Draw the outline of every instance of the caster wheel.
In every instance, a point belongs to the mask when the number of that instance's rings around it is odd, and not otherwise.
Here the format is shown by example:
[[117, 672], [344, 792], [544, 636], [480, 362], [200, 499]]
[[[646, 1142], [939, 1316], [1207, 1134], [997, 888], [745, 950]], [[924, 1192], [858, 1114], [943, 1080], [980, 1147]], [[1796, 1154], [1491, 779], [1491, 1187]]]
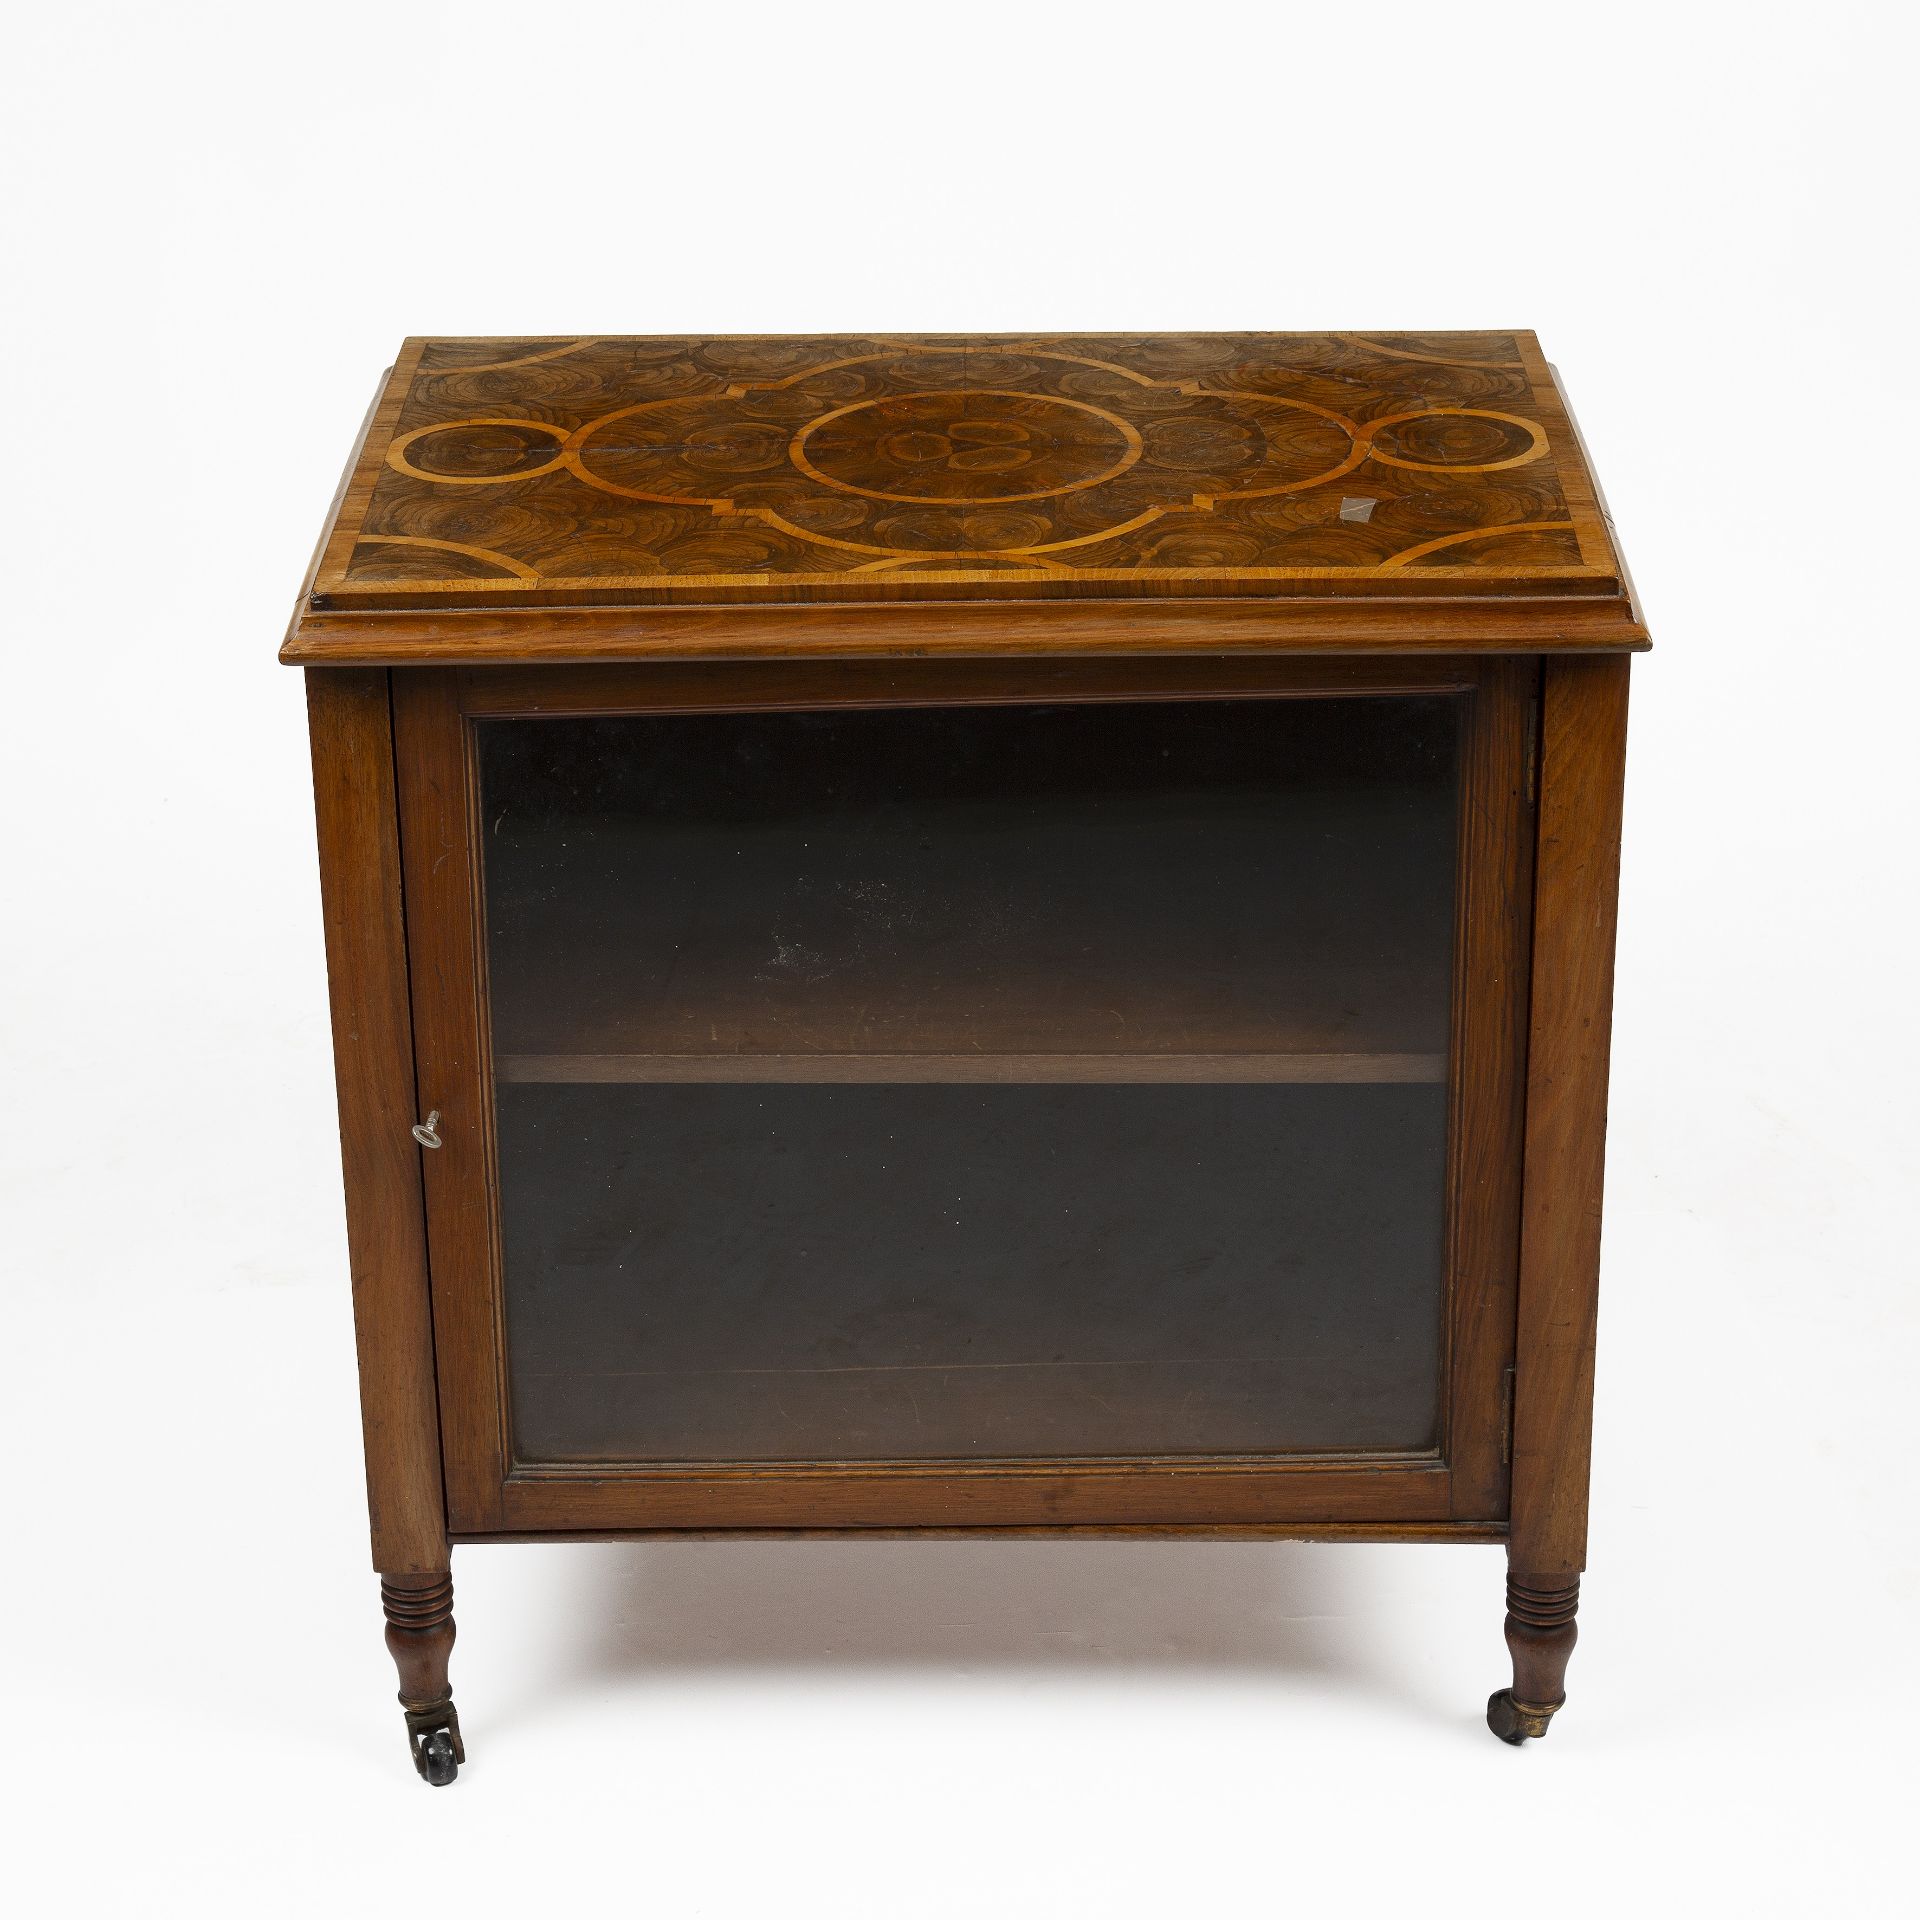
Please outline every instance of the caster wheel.
[[1526, 1705], [1516, 1701], [1510, 1689], [1503, 1689], [1490, 1696], [1487, 1709], [1487, 1723], [1491, 1731], [1505, 1743], [1518, 1747], [1531, 1738], [1544, 1738], [1559, 1703], [1543, 1708]]
[[420, 1745], [419, 1756], [422, 1775], [431, 1786], [439, 1787], [452, 1783], [458, 1775], [458, 1762], [452, 1738], [446, 1728], [434, 1730]]
[[1518, 1727], [1511, 1692], [1507, 1690], [1499, 1690], [1490, 1697], [1487, 1709], [1487, 1722], [1490, 1729], [1500, 1740], [1512, 1745], [1521, 1745], [1528, 1735]]

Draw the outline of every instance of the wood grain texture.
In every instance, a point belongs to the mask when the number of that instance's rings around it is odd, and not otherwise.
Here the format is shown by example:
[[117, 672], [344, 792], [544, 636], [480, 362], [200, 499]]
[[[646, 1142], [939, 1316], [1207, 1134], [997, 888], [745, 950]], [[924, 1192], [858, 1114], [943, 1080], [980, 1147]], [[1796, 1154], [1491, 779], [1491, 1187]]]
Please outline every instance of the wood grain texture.
[[1458, 864], [1460, 897], [1454, 962], [1453, 1107], [1449, 1125], [1448, 1214], [1451, 1298], [1445, 1450], [1452, 1472], [1452, 1513], [1455, 1518], [1504, 1519], [1508, 1500], [1508, 1471], [1502, 1423], [1506, 1371], [1512, 1363], [1518, 1256], [1533, 812], [1527, 789], [1527, 740], [1539, 683], [1536, 663], [1515, 659], [1482, 663], [1464, 731]]
[[448, 1670], [456, 1635], [451, 1574], [381, 1579], [381, 1598], [387, 1622], [385, 1640], [400, 1679], [399, 1699], [403, 1710], [410, 1753], [420, 1774], [434, 1784], [447, 1785], [466, 1756], [457, 1713], [452, 1701]]
[[1512, 1661], [1513, 1685], [1494, 1694], [1488, 1703], [1488, 1724], [1497, 1736], [1513, 1746], [1546, 1735], [1553, 1717], [1565, 1703], [1565, 1672], [1578, 1636], [1576, 1620], [1579, 1598], [1579, 1579], [1560, 1575], [1534, 1576], [1509, 1568], [1504, 1634]]
[[323, 915], [327, 950], [374, 1566], [388, 1578], [443, 1572], [448, 1560], [419, 1152], [408, 1133], [417, 1117], [387, 674], [365, 670], [315, 672], [308, 677]]
[[[412, 1740], [446, 1720], [450, 1539], [1093, 1536], [1507, 1541], [1514, 1682], [1489, 1709], [1503, 1739], [1541, 1734], [1560, 1699], [1584, 1563], [1627, 664], [1647, 633], [1578, 429], [1532, 335], [1368, 333], [406, 341], [362, 429], [281, 652], [308, 680], [372, 1536]], [[488, 716], [1422, 692], [1459, 695], [1464, 743], [1449, 1169], [1446, 1385], [1437, 1446], [1417, 1452], [674, 1465], [516, 1462], [506, 1410], [493, 1067], [509, 1078], [715, 1078], [712, 1060], [583, 1044], [493, 1059], [474, 814], [473, 721]], [[1441, 1037], [1416, 1052], [1191, 1055], [1200, 1078], [1433, 1076]], [[966, 1077], [959, 1054], [759, 1061], [763, 1079]], [[1133, 1059], [1039, 1053], [998, 1057], [980, 1079], [1128, 1079]], [[434, 1105], [446, 1147], [421, 1156], [406, 1129]], [[1186, 1076], [1169, 1052], [1149, 1077]]]
[[1536, 1583], [1579, 1573], [1584, 1568], [1618, 870], [1629, 666], [1621, 658], [1550, 661], [1544, 668], [1539, 745], [1539, 801], [1513, 1446], [1510, 1564]]
[[1177, 697], [1183, 700], [1466, 692], [1476, 684], [1477, 664], [1441, 658], [1277, 658], [1254, 656], [1052, 660], [1026, 654], [1012, 659], [828, 660], [790, 657], [738, 666], [726, 661], [659, 661], [640, 665], [528, 667], [505, 673], [489, 667], [458, 674], [461, 710], [488, 717], [630, 712], [642, 696], [648, 712], [721, 712], [737, 707], [742, 685], [751, 686], [756, 707], [765, 711], [838, 711], [874, 707], [1111, 702]]
[[442, 1392], [448, 1513], [465, 1529], [483, 1528], [497, 1520], [499, 1462], [506, 1444], [502, 1334], [491, 1276], [498, 1270], [492, 1101], [484, 1094], [486, 976], [471, 863], [473, 789], [467, 737], [452, 676], [438, 671], [397, 675], [394, 690], [394, 735], [404, 794], [403, 861], [416, 954], [413, 972], [421, 1107], [439, 1111], [442, 1148], [423, 1157], [422, 1172], [432, 1239], [433, 1318]]
[[1531, 334], [1229, 334], [409, 340], [399, 358], [316, 585], [335, 603], [418, 605], [492, 598], [782, 595], [839, 599], [946, 588], [1268, 592], [1366, 575], [1370, 592], [1392, 592], [1400, 572], [1470, 572], [1480, 588], [1618, 593], [1618, 575], [1583, 466]]
[[294, 641], [312, 649], [344, 642], [338, 619], [371, 611], [947, 602], [1315, 597], [1390, 602], [1434, 596], [1624, 602], [1621, 569], [1571, 422], [1532, 334], [1147, 334], [408, 340], [397, 358], [327, 534]]
[[1432, 1524], [1447, 1520], [1448, 1474], [1432, 1461], [1309, 1462], [1296, 1459], [1194, 1466], [1166, 1463], [1061, 1462], [1022, 1468], [843, 1466], [605, 1472], [516, 1471], [502, 1486], [501, 1527], [509, 1531], [793, 1527], [848, 1528], [938, 1526], [956, 1528], [1077, 1524], [1122, 1525], [1214, 1525]]
[[569, 607], [332, 613], [297, 609], [279, 657], [290, 664], [501, 665], [785, 659], [831, 661], [1018, 656], [1022, 657], [1466, 655], [1644, 650], [1648, 636], [1627, 601], [1548, 597], [1520, 602], [1462, 595], [1455, 581], [1437, 580], [1420, 600], [1155, 600], [1130, 603], [1014, 600], [917, 602], [889, 606]]
[[409, 1580], [381, 1579], [381, 1599], [386, 1622], [386, 1640], [400, 1677], [400, 1702], [410, 1712], [429, 1711], [449, 1703], [448, 1664], [456, 1633], [453, 1612], [453, 1589], [450, 1573]]

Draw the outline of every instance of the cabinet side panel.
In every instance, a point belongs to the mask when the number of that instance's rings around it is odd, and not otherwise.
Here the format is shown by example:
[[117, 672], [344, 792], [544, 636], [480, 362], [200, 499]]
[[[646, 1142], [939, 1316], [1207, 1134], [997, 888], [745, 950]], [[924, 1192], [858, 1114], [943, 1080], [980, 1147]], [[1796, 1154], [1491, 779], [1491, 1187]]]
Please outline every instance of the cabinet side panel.
[[1540, 740], [1540, 786], [1514, 1428], [1510, 1564], [1531, 1574], [1578, 1573], [1585, 1563], [1594, 1353], [1628, 675], [1626, 658], [1590, 656], [1544, 663]]
[[340, 1117], [350, 1267], [355, 1317], [374, 1564], [385, 1576], [443, 1571], [447, 1549], [419, 1154], [408, 1133], [416, 1112], [388, 683], [385, 671], [319, 668], [307, 672], [323, 909]]

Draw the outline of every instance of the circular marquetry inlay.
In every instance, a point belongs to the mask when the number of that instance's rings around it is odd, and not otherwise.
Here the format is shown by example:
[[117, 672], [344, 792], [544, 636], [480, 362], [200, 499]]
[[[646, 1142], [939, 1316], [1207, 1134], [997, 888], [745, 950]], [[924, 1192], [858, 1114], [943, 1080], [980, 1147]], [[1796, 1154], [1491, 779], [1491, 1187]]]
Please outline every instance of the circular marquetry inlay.
[[1367, 426], [1372, 458], [1387, 465], [1411, 469], [1483, 472], [1527, 464], [1545, 452], [1545, 435], [1535, 423], [1515, 416], [1479, 409], [1429, 409], [1375, 420]]
[[963, 505], [1036, 499], [1100, 485], [1126, 471], [1142, 456], [1141, 435], [1127, 420], [1089, 404], [1051, 396], [978, 390], [900, 394], [860, 402], [816, 418], [794, 436], [789, 457], [803, 472], [831, 487], [870, 498], [919, 504]]
[[[1253, 593], [1267, 580], [1418, 567], [1515, 572], [1584, 564], [1519, 341], [1503, 335], [1100, 337], [640, 341], [632, 339], [431, 344], [421, 361], [358, 529], [350, 572], [372, 586], [423, 581], [456, 589], [609, 582], [633, 591], [797, 580], [810, 595], [850, 572], [931, 585], [1026, 569], [1037, 583], [1172, 581], [1189, 574]], [[1366, 496], [1365, 516], [1349, 518], [1347, 494]]]
[[389, 450], [389, 463], [405, 474], [443, 484], [485, 485], [539, 477], [561, 466], [558, 444], [564, 437], [561, 430], [541, 422], [506, 418], [480, 418], [417, 429], [397, 439]]

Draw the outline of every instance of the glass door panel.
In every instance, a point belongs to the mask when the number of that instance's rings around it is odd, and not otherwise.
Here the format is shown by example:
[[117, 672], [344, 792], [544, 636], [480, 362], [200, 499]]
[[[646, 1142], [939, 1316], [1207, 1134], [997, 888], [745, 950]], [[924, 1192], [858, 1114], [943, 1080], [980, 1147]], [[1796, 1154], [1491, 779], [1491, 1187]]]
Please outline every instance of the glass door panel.
[[1457, 833], [1459, 703], [1406, 696], [482, 720], [477, 733], [513, 1455], [522, 1462], [1008, 1459], [1423, 1449], [1436, 1443], [1441, 1391], [1448, 1043]]

